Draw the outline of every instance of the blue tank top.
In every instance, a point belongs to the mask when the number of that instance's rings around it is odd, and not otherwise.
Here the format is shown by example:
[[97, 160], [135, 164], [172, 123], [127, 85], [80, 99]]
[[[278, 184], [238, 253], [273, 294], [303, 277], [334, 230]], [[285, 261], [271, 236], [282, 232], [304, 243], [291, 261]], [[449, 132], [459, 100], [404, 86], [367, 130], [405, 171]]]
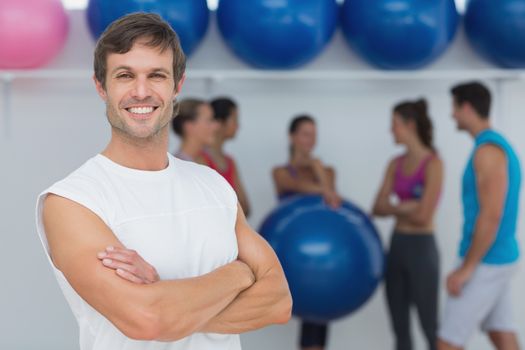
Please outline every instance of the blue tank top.
[[495, 241], [481, 262], [489, 264], [505, 264], [515, 262], [519, 256], [519, 250], [516, 238], [516, 225], [518, 213], [518, 208], [521, 178], [520, 162], [516, 154], [513, 149], [504, 137], [495, 131], [489, 129], [482, 132], [475, 138], [475, 147], [468, 162], [463, 176], [462, 189], [462, 193], [464, 217], [463, 235], [460, 247], [460, 257], [465, 256], [471, 244], [477, 217], [479, 213], [479, 206], [475, 173], [474, 166], [474, 156], [477, 149], [481, 146], [487, 144], [493, 144], [499, 147], [504, 151], [507, 160], [508, 182], [508, 189], [503, 213]]

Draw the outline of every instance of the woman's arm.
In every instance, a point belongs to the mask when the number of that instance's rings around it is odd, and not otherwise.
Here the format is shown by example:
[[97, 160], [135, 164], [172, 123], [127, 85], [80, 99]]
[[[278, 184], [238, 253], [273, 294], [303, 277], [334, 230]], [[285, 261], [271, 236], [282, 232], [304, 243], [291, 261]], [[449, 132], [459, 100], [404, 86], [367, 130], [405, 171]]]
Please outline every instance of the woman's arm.
[[308, 194], [322, 194], [323, 188], [320, 184], [302, 179], [295, 178], [290, 174], [289, 170], [284, 167], [280, 167], [274, 169], [272, 173], [275, 187], [278, 194], [281, 194], [287, 192], [294, 192]]
[[250, 213], [250, 204], [246, 193], [237, 168], [234, 162], [232, 162], [234, 177], [234, 184], [235, 188], [234, 189], [237, 194], [238, 199], [246, 217], [249, 217]]
[[390, 161], [384, 176], [379, 192], [377, 193], [372, 212], [374, 216], [385, 216], [396, 215], [398, 212], [396, 206], [392, 205], [390, 201], [390, 195], [393, 189], [394, 176], [395, 172], [396, 161], [395, 159]]
[[437, 157], [435, 157], [426, 164], [425, 175], [425, 184], [422, 197], [417, 203], [413, 210], [403, 217], [413, 224], [418, 225], [425, 225], [432, 220], [441, 191], [443, 179], [443, 162]]

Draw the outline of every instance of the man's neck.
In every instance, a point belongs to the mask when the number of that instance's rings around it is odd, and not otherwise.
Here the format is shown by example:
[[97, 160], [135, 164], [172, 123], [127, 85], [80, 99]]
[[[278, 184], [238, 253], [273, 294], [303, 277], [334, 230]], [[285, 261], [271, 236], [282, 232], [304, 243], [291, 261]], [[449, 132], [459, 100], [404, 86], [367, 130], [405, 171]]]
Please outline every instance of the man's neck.
[[482, 120], [477, 123], [469, 128], [469, 132], [473, 138], [475, 138], [482, 132], [486, 130], [491, 128], [490, 122], [487, 120]]
[[112, 129], [112, 137], [110, 142], [102, 154], [116, 163], [129, 168], [150, 171], [156, 171], [164, 169], [168, 166], [167, 152], [168, 150], [168, 130], [167, 128], [158, 135], [150, 139], [136, 140], [124, 137]]

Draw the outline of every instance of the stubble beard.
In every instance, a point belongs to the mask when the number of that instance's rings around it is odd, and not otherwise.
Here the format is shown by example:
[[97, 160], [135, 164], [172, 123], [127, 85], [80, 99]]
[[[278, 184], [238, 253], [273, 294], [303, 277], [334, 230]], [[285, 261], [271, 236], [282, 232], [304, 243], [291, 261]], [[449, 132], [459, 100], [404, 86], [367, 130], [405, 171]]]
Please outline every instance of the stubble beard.
[[174, 117], [172, 112], [170, 115], [165, 115], [173, 111], [173, 101], [171, 101], [167, 107], [168, 107], [152, 127], [145, 127], [140, 130], [136, 130], [136, 128], [132, 128], [126, 121], [125, 117], [120, 114], [108, 101], [106, 104], [106, 115], [113, 131], [114, 131], [125, 139], [131, 142], [136, 143], [152, 142], [161, 136], [163, 130], [168, 127], [168, 125]]

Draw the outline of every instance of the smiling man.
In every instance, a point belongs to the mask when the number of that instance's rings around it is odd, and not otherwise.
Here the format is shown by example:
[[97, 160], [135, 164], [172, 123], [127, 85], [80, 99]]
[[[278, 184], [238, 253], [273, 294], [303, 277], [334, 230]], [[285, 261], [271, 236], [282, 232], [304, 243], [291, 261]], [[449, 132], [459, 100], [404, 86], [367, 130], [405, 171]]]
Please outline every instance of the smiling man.
[[[176, 159], [168, 154], [168, 127], [173, 116], [175, 100], [184, 82], [185, 58], [175, 33], [160, 17], [150, 14], [132, 14], [117, 20], [103, 33], [95, 49], [95, 83], [98, 93], [106, 104], [107, 117], [111, 127], [111, 139], [103, 152], [90, 159], [81, 167], [43, 192], [37, 201], [37, 228], [60, 286], [79, 324], [81, 350], [158, 349], [240, 349], [239, 333], [259, 328], [269, 324], [287, 322], [290, 316], [291, 298], [282, 269], [273, 251], [263, 239], [248, 226], [232, 189], [220, 175], [207, 167]], [[142, 266], [154, 273], [150, 283], [134, 283], [133, 276], [141, 273], [129, 267]], [[123, 264], [144, 258], [149, 264]]]

